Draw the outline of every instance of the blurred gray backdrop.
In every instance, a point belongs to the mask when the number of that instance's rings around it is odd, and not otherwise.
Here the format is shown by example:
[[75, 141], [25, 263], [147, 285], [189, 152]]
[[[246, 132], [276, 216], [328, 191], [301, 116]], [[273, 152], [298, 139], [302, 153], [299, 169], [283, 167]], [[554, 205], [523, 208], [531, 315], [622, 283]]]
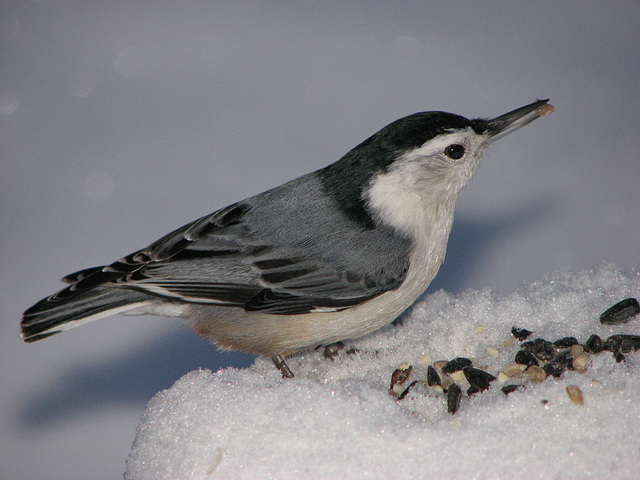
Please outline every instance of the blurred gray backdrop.
[[27, 0], [0, 3], [0, 379], [0, 478], [95, 479], [120, 478], [143, 407], [152, 396], [194, 368], [241, 368], [253, 363], [253, 357], [218, 352], [175, 320], [145, 317], [116, 317], [81, 327], [33, 345], [24, 345], [17, 336], [21, 311], [61, 286], [57, 279], [78, 269], [114, 261], [197, 217], [335, 161], [348, 150], [394, 119], [422, 110], [444, 110], [472, 117], [495, 116], [540, 98], [550, 98], [557, 111], [505, 139], [489, 151], [474, 181], [463, 191], [444, 267], [430, 290], [441, 288], [454, 292], [486, 288], [506, 293], [555, 269], [584, 269], [607, 261], [622, 266], [639, 266], [640, 184], [640, 2], [622, 2], [358, 2], [98, 2]]

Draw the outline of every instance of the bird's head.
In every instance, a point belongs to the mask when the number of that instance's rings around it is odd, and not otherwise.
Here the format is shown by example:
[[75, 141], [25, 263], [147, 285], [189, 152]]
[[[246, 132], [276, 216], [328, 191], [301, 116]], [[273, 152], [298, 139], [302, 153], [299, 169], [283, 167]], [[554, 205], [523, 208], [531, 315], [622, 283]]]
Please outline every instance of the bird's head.
[[340, 160], [319, 172], [324, 186], [339, 202], [342, 209], [360, 223], [372, 226], [382, 222], [405, 234], [413, 235], [416, 229], [422, 227], [426, 209], [430, 215], [451, 215], [461, 189], [471, 178], [486, 147], [498, 139], [551, 112], [554, 108], [545, 100], [538, 101], [492, 119], [470, 119], [450, 113], [434, 111], [417, 113], [394, 121], [353, 149]]

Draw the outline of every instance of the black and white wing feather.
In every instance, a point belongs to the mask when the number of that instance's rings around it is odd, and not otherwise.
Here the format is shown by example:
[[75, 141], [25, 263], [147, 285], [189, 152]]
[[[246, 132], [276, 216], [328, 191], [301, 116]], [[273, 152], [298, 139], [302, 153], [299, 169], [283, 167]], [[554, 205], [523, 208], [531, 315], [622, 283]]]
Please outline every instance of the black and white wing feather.
[[[279, 238], [273, 238], [264, 228], [253, 229], [251, 206], [244, 204], [236, 204], [197, 221], [163, 238], [149, 247], [106, 268], [104, 274], [111, 272], [128, 272], [116, 281], [124, 286], [170, 299], [193, 303], [238, 307], [251, 311], [260, 311], [276, 314], [297, 314], [320, 310], [336, 310], [354, 306], [400, 285], [408, 267], [408, 261], [395, 263], [386, 272], [383, 266], [364, 272], [355, 272], [339, 260], [348, 258], [341, 241], [335, 239], [329, 242], [323, 254], [308, 247], [306, 243], [319, 244], [317, 237], [310, 242], [301, 237], [290, 243], [285, 243]], [[342, 249], [336, 253], [332, 247]]]
[[381, 228], [370, 229], [350, 223], [347, 217], [315, 219], [316, 211], [327, 211], [329, 199], [319, 191], [320, 187], [307, 180], [305, 189], [301, 192], [298, 180], [207, 215], [170, 233], [147, 247], [106, 266], [89, 268], [64, 277], [66, 288], [39, 302], [25, 312], [21, 325], [24, 340], [36, 339], [68, 327], [62, 324], [69, 322], [80, 323], [105, 316], [113, 309], [115, 314], [149, 302], [189, 303], [232, 307], [275, 314], [301, 314], [317, 311], [335, 311], [351, 307], [398, 287], [404, 279], [409, 266], [410, 243], [389, 229]]

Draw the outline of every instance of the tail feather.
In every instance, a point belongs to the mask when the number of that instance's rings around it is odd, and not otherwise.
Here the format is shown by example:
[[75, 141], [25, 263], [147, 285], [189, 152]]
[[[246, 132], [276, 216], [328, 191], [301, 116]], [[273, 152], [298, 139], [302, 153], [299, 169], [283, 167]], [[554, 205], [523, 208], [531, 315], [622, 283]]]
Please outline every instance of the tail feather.
[[81, 270], [68, 275], [61, 279], [62, 283], [72, 284], [76, 283], [85, 278], [95, 273], [99, 272], [103, 270], [104, 266], [96, 266], [98, 267], [93, 267]]
[[24, 341], [29, 343], [49, 336], [54, 334], [97, 319], [142, 308], [151, 302], [150, 296], [128, 289], [103, 286], [80, 292], [72, 297], [57, 299], [53, 296], [42, 300], [24, 312], [21, 324], [21, 336]]

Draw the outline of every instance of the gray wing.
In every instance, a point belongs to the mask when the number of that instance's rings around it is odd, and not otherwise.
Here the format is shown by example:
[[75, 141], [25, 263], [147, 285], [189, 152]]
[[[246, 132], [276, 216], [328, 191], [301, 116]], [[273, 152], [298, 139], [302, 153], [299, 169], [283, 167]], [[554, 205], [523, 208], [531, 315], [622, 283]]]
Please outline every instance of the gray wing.
[[249, 311], [262, 311], [275, 314], [294, 314], [322, 310], [337, 310], [351, 307], [400, 286], [408, 269], [409, 242], [384, 228], [364, 229], [340, 215], [325, 214], [334, 211], [312, 176], [306, 176], [274, 189], [201, 218], [165, 236], [148, 247], [105, 267], [89, 269], [67, 276], [64, 280], [73, 285], [55, 295], [62, 297], [106, 283], [111, 283], [168, 299], [194, 303], [239, 307]]

